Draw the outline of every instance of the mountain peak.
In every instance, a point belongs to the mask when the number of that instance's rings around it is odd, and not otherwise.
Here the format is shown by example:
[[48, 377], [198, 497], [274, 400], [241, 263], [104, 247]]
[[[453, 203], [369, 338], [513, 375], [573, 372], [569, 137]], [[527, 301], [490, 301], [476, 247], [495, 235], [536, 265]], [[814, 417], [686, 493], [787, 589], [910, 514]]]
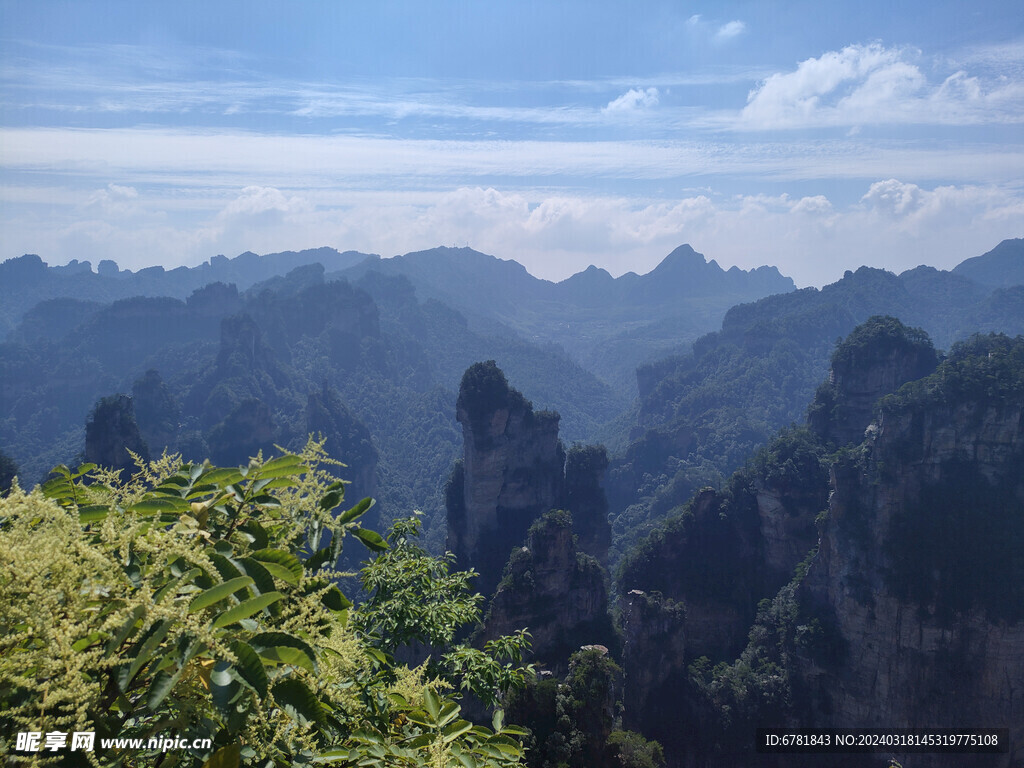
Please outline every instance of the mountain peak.
[[705, 267], [708, 263], [704, 255], [696, 251], [688, 244], [683, 244], [675, 249], [662, 260], [661, 262], [650, 274], [661, 272], [671, 269], [674, 270], [680, 268], [692, 269]]

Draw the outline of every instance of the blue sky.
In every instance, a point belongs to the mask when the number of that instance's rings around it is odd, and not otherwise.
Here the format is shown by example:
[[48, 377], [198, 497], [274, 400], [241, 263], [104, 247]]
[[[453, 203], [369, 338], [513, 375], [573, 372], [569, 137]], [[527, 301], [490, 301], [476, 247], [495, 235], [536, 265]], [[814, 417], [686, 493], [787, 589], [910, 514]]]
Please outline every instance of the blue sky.
[[35, 252], [51, 263], [112, 258], [126, 268], [200, 263], [213, 255], [330, 246], [389, 255], [441, 245], [466, 245], [523, 263], [537, 276], [559, 280], [594, 263], [616, 274], [647, 271], [684, 241], [724, 266], [774, 264], [802, 285], [821, 285], [864, 263], [900, 271], [926, 262], [946, 269], [1024, 230], [1024, 13], [1012, 2], [709, 3], [495, 2], [272, 3], [0, 2], [0, 259]]

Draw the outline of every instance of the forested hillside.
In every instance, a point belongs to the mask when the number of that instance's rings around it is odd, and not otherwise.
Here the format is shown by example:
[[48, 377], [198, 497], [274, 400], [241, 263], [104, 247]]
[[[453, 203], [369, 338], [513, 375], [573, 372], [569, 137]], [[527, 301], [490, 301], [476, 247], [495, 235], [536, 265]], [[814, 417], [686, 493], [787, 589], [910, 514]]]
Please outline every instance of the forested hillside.
[[[70, 298], [51, 299], [29, 312], [0, 348], [4, 410], [0, 441], [18, 465], [25, 483], [38, 482], [53, 465], [82, 456], [87, 416], [100, 398], [120, 392], [133, 395], [133, 412], [152, 455], [166, 447], [195, 460], [206, 456], [228, 464], [244, 463], [255, 451], [302, 444], [310, 432], [323, 432], [334, 455], [351, 465], [346, 477], [357, 482], [358, 492], [379, 495], [384, 510], [425, 509], [431, 520], [442, 508], [441, 489], [457, 450], [458, 437], [453, 412], [456, 384], [466, 367], [481, 357], [492, 357], [531, 385], [524, 387], [534, 400], [562, 410], [568, 440], [578, 439], [622, 410], [628, 403], [552, 345], [542, 346], [511, 336], [488, 337], [472, 331], [460, 313], [435, 301], [420, 302], [407, 279], [367, 272], [357, 284], [324, 279], [324, 267], [312, 264], [255, 285], [242, 294], [233, 285], [215, 283], [196, 290], [185, 301], [168, 297], [122, 299], [107, 305]], [[437, 519], [431, 544], [440, 546], [445, 521]]]
[[648, 523], [684, 503], [703, 485], [719, 485], [724, 477], [744, 463], [779, 427], [801, 422], [818, 384], [824, 378], [835, 342], [874, 314], [890, 315], [925, 330], [941, 349], [976, 332], [1000, 331], [1012, 334], [1024, 333], [1024, 286], [990, 289], [957, 274], [923, 266], [899, 275], [864, 267], [821, 289], [808, 288], [731, 308], [718, 331], [696, 340], [691, 351], [639, 367], [637, 374], [640, 392], [638, 418], [629, 447], [612, 463], [608, 485], [619, 555]]
[[[928, 336], [891, 318], [875, 317], [856, 329], [834, 350], [830, 375], [816, 394], [809, 426], [781, 432], [718, 491], [706, 488], [668, 516], [625, 557], [615, 577], [624, 612], [627, 711], [624, 722], [663, 742], [672, 765], [812, 765], [793, 755], [756, 755], [749, 736], [759, 726], [899, 727], [924, 721], [952, 726], [980, 717], [1020, 734], [1020, 653], [1024, 646], [1021, 600], [1022, 484], [1024, 381], [1024, 336], [981, 335], [957, 344], [939, 364]], [[1016, 765], [1021, 754], [1015, 756], [919, 754], [900, 759], [905, 766]], [[654, 639], [679, 651], [659, 667], [629, 649]], [[885, 756], [830, 756], [829, 765], [888, 765]], [[629, 676], [644, 682], [642, 690], [629, 691]]]

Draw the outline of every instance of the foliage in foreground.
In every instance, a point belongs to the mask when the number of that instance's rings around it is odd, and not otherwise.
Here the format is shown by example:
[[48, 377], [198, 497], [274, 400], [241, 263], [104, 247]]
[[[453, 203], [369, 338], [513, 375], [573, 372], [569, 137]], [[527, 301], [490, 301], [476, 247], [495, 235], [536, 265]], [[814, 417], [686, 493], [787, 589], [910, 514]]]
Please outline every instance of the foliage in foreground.
[[[53, 479], [29, 494], [15, 487], [0, 507], [0, 754], [13, 755], [15, 733], [96, 731], [95, 751], [22, 753], [23, 762], [118, 766], [276, 766], [327, 763], [342, 766], [505, 766], [521, 764], [520, 730], [504, 727], [499, 709], [490, 730], [463, 720], [453, 690], [456, 684], [496, 701], [501, 686], [520, 682], [514, 666], [472, 649], [451, 648], [452, 664], [411, 668], [395, 661], [388, 636], [396, 627], [381, 623], [379, 595], [361, 612], [338, 590], [334, 565], [349, 535], [387, 559], [409, 588], [399, 599], [432, 607], [419, 624], [430, 638], [452, 639], [454, 627], [479, 617], [462, 581], [448, 579], [446, 564], [431, 565], [405, 543], [415, 525], [391, 532], [397, 548], [358, 522], [372, 502], [368, 498], [339, 513], [345, 487], [319, 467], [326, 460], [321, 445], [312, 441], [305, 451], [236, 469], [184, 464], [167, 458], [143, 466], [128, 484], [114, 474], [86, 464], [75, 472], [59, 466]], [[170, 752], [102, 748], [101, 739], [154, 737], [213, 738], [212, 748]], [[516, 657], [526, 639], [506, 638], [503, 650]], [[448, 589], [456, 609], [431, 597], [436, 589]]]

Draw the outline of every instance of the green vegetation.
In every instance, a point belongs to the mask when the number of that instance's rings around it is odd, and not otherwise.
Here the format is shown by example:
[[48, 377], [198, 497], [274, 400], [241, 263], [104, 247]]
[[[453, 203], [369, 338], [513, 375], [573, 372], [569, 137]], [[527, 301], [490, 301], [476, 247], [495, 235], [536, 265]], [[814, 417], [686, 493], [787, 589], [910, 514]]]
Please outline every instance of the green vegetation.
[[[476, 599], [465, 592], [466, 575], [453, 574], [410, 543], [416, 522], [395, 526], [388, 541], [359, 523], [372, 502], [367, 498], [343, 512], [344, 484], [326, 472], [322, 443], [310, 443], [302, 453], [227, 469], [166, 458], [146, 464], [126, 483], [115, 472], [84, 465], [74, 472], [59, 466], [50, 482], [28, 494], [16, 488], [0, 504], [0, 745], [10, 756], [16, 731], [96, 731], [97, 752], [27, 753], [28, 764], [85, 762], [88, 754], [103, 766], [179, 765], [183, 766], [302, 765], [324, 762], [345, 766], [509, 766], [522, 761], [517, 729], [504, 727], [499, 710], [492, 731], [460, 718], [457, 690], [470, 690], [493, 701], [524, 673], [488, 653], [451, 644], [459, 625], [477, 620]], [[362, 574], [371, 596], [365, 606], [355, 606], [339, 591], [333, 563], [351, 540], [386, 560]], [[170, 754], [142, 750], [131, 754], [99, 747], [101, 738], [164, 735], [213, 739], [213, 747]], [[446, 642], [449, 671], [397, 663], [390, 651], [415, 636]], [[522, 652], [524, 637], [502, 638], [489, 649], [508, 658]], [[396, 590], [379, 583], [384, 569], [395, 575]], [[386, 610], [396, 617], [394, 624], [382, 620]]]
[[[41, 481], [49, 467], [81, 454], [85, 416], [100, 398], [131, 390], [141, 434], [155, 456], [165, 447], [195, 461], [208, 457], [217, 464], [243, 464], [257, 451], [278, 445], [299, 451], [309, 433], [323, 433], [331, 454], [352, 464], [347, 477], [376, 499], [385, 526], [411, 508], [424, 510], [424, 542], [432, 552], [442, 551], [445, 533], [443, 483], [462, 443], [454, 411], [456, 388], [466, 368], [479, 360], [497, 359], [535, 400], [559, 409], [567, 438], [580, 439], [625, 408], [626, 400], [572, 361], [559, 349], [525, 341], [499, 328], [473, 331], [464, 316], [434, 300], [420, 302], [409, 279], [366, 272], [357, 285], [325, 278], [324, 269], [312, 266], [253, 287], [241, 295], [235, 286], [211, 282], [186, 298], [137, 297], [102, 305], [61, 298], [32, 313], [0, 345], [0, 371], [5, 409], [0, 414], [0, 444], [16, 460], [27, 483]], [[113, 278], [80, 273], [65, 279], [94, 283], [122, 288], [136, 281], [122, 274]], [[220, 262], [210, 276], [234, 273]]]
[[783, 511], [791, 516], [813, 510], [804, 527], [808, 550], [816, 537], [812, 518], [827, 504], [828, 480], [824, 449], [808, 429], [791, 429], [782, 431], [769, 445], [761, 449], [745, 468], [733, 474], [720, 492], [708, 488], [668, 515], [628, 552], [619, 564], [616, 581], [620, 595], [631, 589], [720, 601], [743, 608], [753, 620], [756, 601], [775, 592], [791, 575], [787, 573], [769, 573], [758, 544], [759, 528], [756, 496], [761, 489], [774, 493], [783, 504]]
[[503, 372], [493, 359], [471, 365], [464, 373], [461, 381], [457, 406], [466, 411], [478, 440], [486, 440], [486, 429], [490, 425], [483, 423], [489, 414], [498, 409], [520, 410], [532, 415], [532, 404], [524, 398], [518, 390], [510, 387]]
[[934, 407], [967, 400], [990, 401], [1004, 400], [1009, 402], [1024, 395], [1024, 343], [1021, 336], [1014, 338], [1001, 334], [973, 335], [954, 345], [935, 374], [902, 387], [899, 391], [881, 400], [880, 407], [881, 413], [891, 415], [898, 411], [910, 409], [921, 411]]
[[[608, 493], [613, 520], [614, 556], [627, 552], [634, 532], [647, 533], [655, 520], [684, 504], [702, 485], [718, 486], [780, 428], [800, 421], [827, 371], [836, 340], [852, 332], [860, 322], [875, 321], [850, 339], [844, 354], [853, 354], [870, 338], [885, 335], [883, 326], [899, 322], [875, 317], [882, 315], [898, 316], [905, 324], [924, 328], [939, 345], [946, 346], [976, 330], [998, 329], [1015, 333], [1024, 332], [1024, 292], [1014, 288], [995, 293], [956, 275], [924, 267], [899, 275], [864, 267], [821, 290], [804, 289], [735, 306], [727, 312], [720, 331], [695, 340], [691, 351], [642, 366], [637, 371], [640, 393], [638, 424], [643, 430], [621, 457], [611, 463]], [[889, 334], [906, 346], [930, 345], [917, 330], [900, 325], [904, 330]], [[827, 402], [827, 384], [819, 392], [819, 417], [830, 418], [835, 402]]]
[[[1024, 619], [1024, 567], [1020, 555], [1024, 542], [1024, 506], [1021, 502], [1024, 451], [1019, 448], [1002, 458], [1002, 473], [996, 477], [985, 477], [974, 457], [956, 456], [943, 463], [939, 475], [929, 480], [894, 514], [887, 542], [892, 568], [886, 579], [895, 593], [946, 620], [971, 609], [983, 608], [991, 619], [1011, 623]], [[919, 425], [940, 413], [968, 409], [975, 424], [991, 412], [1012, 414], [1024, 400], [1024, 337], [1009, 338], [1003, 335], [976, 336], [953, 347], [948, 357], [933, 375], [905, 386], [880, 402], [884, 418]], [[912, 462], [921, 450], [917, 440], [902, 447], [893, 461]]]
[[850, 369], [862, 363], [864, 359], [881, 357], [894, 353], [909, 357], [919, 351], [931, 351], [934, 363], [934, 347], [927, 333], [921, 329], [906, 326], [895, 317], [876, 315], [859, 325], [837, 345], [831, 359], [833, 367]]
[[622, 685], [622, 670], [600, 646], [584, 647], [572, 655], [567, 676], [561, 681], [550, 678], [530, 681], [525, 687], [514, 691], [508, 702], [509, 717], [529, 728], [529, 734], [524, 741], [527, 747], [526, 763], [532, 768], [662, 768], [664, 761], [663, 748], [655, 741], [649, 741], [640, 734], [619, 729], [619, 701]]

